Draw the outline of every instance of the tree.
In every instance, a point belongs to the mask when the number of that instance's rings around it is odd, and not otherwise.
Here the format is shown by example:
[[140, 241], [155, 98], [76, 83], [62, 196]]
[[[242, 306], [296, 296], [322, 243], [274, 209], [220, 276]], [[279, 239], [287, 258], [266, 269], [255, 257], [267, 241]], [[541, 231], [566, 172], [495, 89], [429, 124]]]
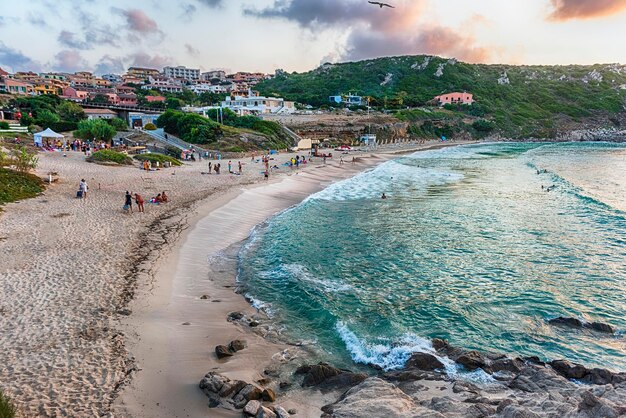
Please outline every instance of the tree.
[[109, 103], [109, 97], [105, 95], [99, 94], [89, 101], [94, 104], [99, 104], [108, 105]]
[[63, 121], [64, 120], [74, 122], [78, 122], [86, 117], [83, 108], [77, 104], [70, 101], [63, 101], [57, 108], [57, 112]]
[[116, 132], [115, 128], [105, 121], [101, 119], [95, 119], [91, 120], [83, 120], [78, 123], [78, 128], [75, 135], [83, 139], [93, 139], [100, 141], [108, 142], [112, 140]]
[[174, 98], [168, 98], [166, 101], [166, 108], [169, 109], [179, 109], [182, 107], [182, 103], [180, 99]]
[[128, 129], [128, 125], [125, 120], [124, 120], [120, 118], [113, 118], [109, 120], [110, 124], [114, 127], [116, 131], [124, 131]]
[[36, 119], [36, 123], [44, 127], [48, 127], [53, 124], [60, 121], [60, 119], [58, 115], [49, 110], [44, 109], [37, 111]]

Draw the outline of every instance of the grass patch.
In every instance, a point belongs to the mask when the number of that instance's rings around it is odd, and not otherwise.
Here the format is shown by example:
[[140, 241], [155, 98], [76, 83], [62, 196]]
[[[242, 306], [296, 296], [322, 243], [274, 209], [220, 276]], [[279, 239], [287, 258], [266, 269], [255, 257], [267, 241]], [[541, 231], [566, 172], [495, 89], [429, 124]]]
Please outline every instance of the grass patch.
[[0, 418], [15, 418], [17, 411], [15, 407], [11, 402], [9, 398], [7, 397], [0, 391]]
[[157, 154], [152, 153], [148, 154], [143, 154], [134, 156], [135, 159], [141, 161], [149, 161], [152, 163], [160, 162], [158, 163], [162, 167], [164, 162], [170, 162], [172, 166], [181, 166], [182, 162], [173, 157], [162, 154]]
[[101, 150], [94, 153], [89, 157], [88, 156], [87, 161], [92, 162], [101, 163], [106, 162], [113, 163], [121, 165], [132, 165], [132, 158], [126, 154], [110, 150]]
[[35, 175], [29, 173], [19, 172], [3, 168], [0, 168], [0, 205], [37, 196], [40, 193], [44, 191], [43, 181]]

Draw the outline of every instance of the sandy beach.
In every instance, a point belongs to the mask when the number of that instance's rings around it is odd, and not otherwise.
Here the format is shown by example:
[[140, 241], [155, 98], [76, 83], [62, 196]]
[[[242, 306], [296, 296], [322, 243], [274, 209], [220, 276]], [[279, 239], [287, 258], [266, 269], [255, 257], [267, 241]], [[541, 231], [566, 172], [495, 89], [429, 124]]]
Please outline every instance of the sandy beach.
[[[207, 412], [206, 400], [196, 388], [199, 378], [216, 366], [242, 377], [253, 377], [268, 353], [282, 348], [247, 335], [246, 363], [219, 364], [214, 358], [213, 347], [245, 332], [226, 321], [226, 313], [248, 307], [243, 297], [233, 292], [233, 274], [223, 278], [231, 284], [214, 284], [208, 276], [207, 256], [226, 250], [246, 237], [252, 227], [278, 211], [292, 205], [330, 183], [384, 160], [380, 156], [340, 167], [336, 160], [323, 167], [319, 160], [296, 173], [282, 167], [269, 183], [260, 187], [252, 183], [263, 183], [260, 164], [245, 162], [243, 175], [201, 175], [207, 170], [205, 161], [156, 172], [144, 172], [136, 166], [114, 167], [85, 163], [83, 153], [41, 153], [37, 173], [43, 177], [49, 172], [58, 172], [58, 179], [38, 198], [6, 205], [0, 217], [0, 253], [2, 257], [0, 272], [0, 386], [26, 416], [80, 416], [109, 414], [116, 398], [129, 381], [133, 383], [114, 405], [116, 414], [147, 416], [185, 416], [185, 409], [175, 410], [184, 403]], [[146, 213], [123, 214], [123, 194], [127, 189], [149, 198], [164, 190], [172, 197], [167, 205], [146, 204]], [[90, 188], [87, 199], [75, 199], [79, 179], [85, 178]], [[291, 155], [280, 155], [276, 161], [279, 165]], [[213, 302], [199, 299], [204, 293], [209, 295]]]

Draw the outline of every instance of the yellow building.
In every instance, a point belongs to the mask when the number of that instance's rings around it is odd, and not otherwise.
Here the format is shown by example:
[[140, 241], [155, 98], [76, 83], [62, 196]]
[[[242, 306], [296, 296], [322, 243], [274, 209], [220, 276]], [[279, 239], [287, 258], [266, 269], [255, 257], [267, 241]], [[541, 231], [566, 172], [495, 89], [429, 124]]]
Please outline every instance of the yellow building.
[[33, 90], [36, 95], [58, 95], [59, 91], [57, 87], [51, 83], [38, 83], [34, 86]]

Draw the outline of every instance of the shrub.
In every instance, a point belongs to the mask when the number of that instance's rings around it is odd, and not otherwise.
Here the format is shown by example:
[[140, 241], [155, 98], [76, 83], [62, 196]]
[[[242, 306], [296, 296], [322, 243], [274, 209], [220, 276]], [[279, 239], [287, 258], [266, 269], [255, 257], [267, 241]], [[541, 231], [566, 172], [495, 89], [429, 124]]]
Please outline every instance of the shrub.
[[117, 131], [124, 131], [128, 129], [128, 125], [125, 120], [116, 117], [109, 120], [110, 125]]
[[170, 162], [174, 166], [179, 166], [183, 164], [175, 158], [162, 154], [151, 153], [149, 154], [143, 154], [134, 156], [135, 159], [141, 161], [149, 161], [153, 163], [158, 162], [162, 166], [164, 162]]
[[476, 131], [485, 133], [490, 132], [495, 129], [496, 125], [492, 122], [487, 120], [482, 119], [475, 121], [472, 125], [472, 126]]
[[9, 125], [8, 122], [2, 121], [0, 121], [0, 129], [4, 130], [8, 130], [9, 129]]
[[76, 130], [78, 127], [78, 123], [73, 121], [58, 121], [60, 122], [56, 122], [49, 125], [50, 129], [51, 129], [57, 132], [67, 132]]
[[95, 119], [91, 120], [84, 120], [79, 122], [75, 136], [76, 136], [82, 139], [95, 139], [95, 140], [108, 142], [112, 139], [116, 132], [115, 128], [105, 121], [101, 119]]
[[147, 123], [144, 127], [144, 129], [149, 130], [155, 130], [158, 128], [152, 123]]
[[32, 169], [35, 169], [38, 163], [38, 159], [35, 154], [30, 153], [27, 148], [22, 146], [12, 150], [13, 158], [13, 164], [18, 172], [26, 172]]
[[[9, 398], [5, 396], [1, 391], [0, 394], [0, 418], [11, 418], [15, 417], [17, 412], [15, 406], [11, 402]], [[2, 202], [1, 196], [0, 198], [0, 202]]]
[[36, 115], [36, 120], [37, 124], [47, 127], [49, 127], [53, 124], [60, 121], [60, 117], [55, 113], [49, 110], [44, 109], [38, 111]]
[[70, 101], [65, 101], [58, 105], [56, 110], [61, 119], [77, 123], [78, 122], [86, 117], [85, 113], [82, 107], [79, 105]]
[[101, 150], [94, 153], [87, 159], [90, 162], [108, 162], [115, 163], [121, 165], [128, 165], [132, 164], [132, 159], [126, 154], [110, 150]]
[[[36, 196], [44, 190], [43, 181], [35, 175], [28, 173], [24, 173], [2, 168], [0, 168], [0, 204], [12, 202]], [[0, 392], [0, 417], [5, 417], [2, 414], [10, 404], [6, 398], [5, 399]]]

